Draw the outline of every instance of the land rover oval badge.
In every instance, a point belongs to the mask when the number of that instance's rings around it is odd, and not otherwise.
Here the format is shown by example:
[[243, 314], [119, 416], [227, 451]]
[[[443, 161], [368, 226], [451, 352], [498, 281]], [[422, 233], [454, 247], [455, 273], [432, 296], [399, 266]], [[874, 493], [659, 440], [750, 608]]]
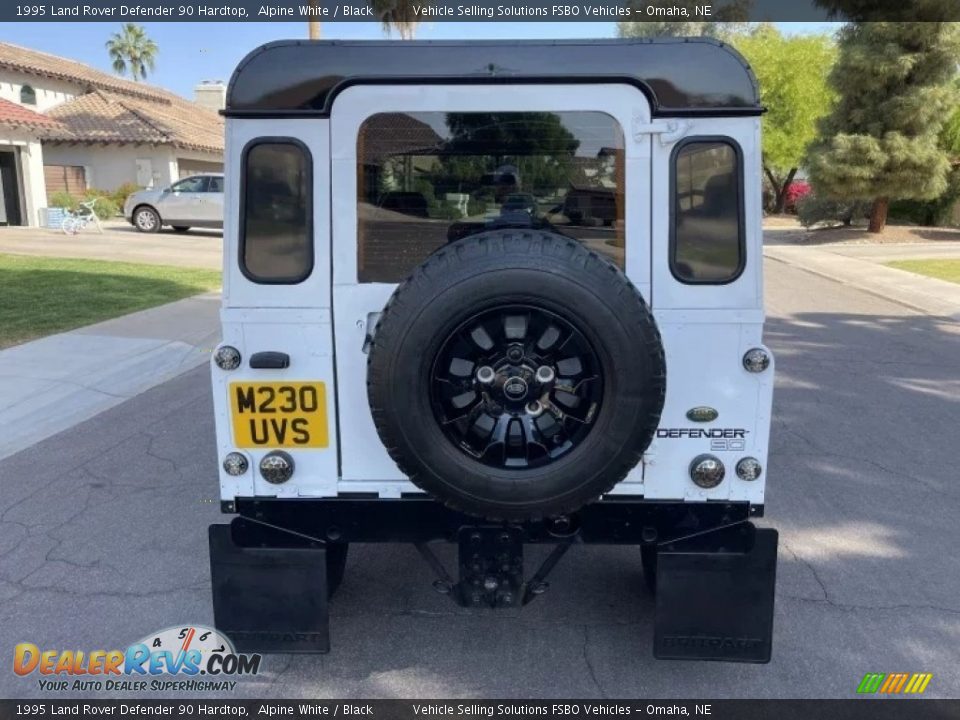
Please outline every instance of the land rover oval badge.
[[705, 406], [698, 406], [687, 411], [686, 416], [690, 421], [697, 422], [710, 422], [717, 419], [718, 415], [718, 411], [713, 408]]

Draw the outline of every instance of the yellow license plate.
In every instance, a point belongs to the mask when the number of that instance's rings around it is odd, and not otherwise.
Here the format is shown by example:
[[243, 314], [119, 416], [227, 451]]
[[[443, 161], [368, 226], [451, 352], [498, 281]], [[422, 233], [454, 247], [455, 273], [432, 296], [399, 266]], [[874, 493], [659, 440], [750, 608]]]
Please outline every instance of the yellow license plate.
[[325, 384], [321, 382], [255, 382], [255, 383], [230, 383], [230, 390], [234, 443], [238, 448], [323, 448], [328, 446], [328, 432]]

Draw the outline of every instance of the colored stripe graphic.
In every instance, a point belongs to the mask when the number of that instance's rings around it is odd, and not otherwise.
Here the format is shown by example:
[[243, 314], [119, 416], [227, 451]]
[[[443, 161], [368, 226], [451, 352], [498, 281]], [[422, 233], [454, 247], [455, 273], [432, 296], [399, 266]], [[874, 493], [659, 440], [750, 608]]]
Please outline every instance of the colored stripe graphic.
[[884, 679], [886, 675], [882, 673], [866, 673], [857, 689], [857, 693], [876, 693]]
[[866, 673], [857, 688], [856, 693], [867, 694], [879, 693], [886, 694], [920, 694], [925, 691], [933, 676], [931, 673]]
[[904, 691], [905, 693], [918, 694], [923, 693], [933, 676], [931, 673], [914, 673]]

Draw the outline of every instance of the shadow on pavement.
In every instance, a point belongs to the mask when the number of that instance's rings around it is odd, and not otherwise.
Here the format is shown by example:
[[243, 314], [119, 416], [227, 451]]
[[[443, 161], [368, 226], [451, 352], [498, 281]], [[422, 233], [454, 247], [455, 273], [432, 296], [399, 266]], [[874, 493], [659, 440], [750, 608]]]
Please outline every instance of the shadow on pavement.
[[[766, 522], [782, 531], [774, 660], [769, 666], [657, 662], [651, 656], [653, 602], [643, 587], [638, 550], [632, 547], [575, 547], [553, 574], [551, 591], [519, 612], [465, 611], [431, 590], [432, 574], [411, 546], [352, 547], [346, 577], [332, 605], [332, 653], [328, 656], [269, 656], [261, 676], [239, 682], [234, 696], [325, 697], [854, 697], [856, 685], [868, 670], [934, 672], [928, 696], [960, 695], [955, 649], [960, 638], [960, 530], [956, 521], [960, 343], [956, 326], [919, 316], [804, 313], [769, 320], [766, 339], [777, 355], [778, 373]], [[223, 520], [217, 511], [216, 456], [208, 373], [203, 367], [0, 463], [0, 648], [24, 641], [60, 648], [122, 647], [154, 630], [187, 622], [211, 623], [205, 526]], [[0, 674], [0, 693], [7, 696], [39, 695], [35, 681]], [[452, 565], [453, 547], [442, 547], [443, 558]], [[540, 554], [529, 552], [528, 571]]]

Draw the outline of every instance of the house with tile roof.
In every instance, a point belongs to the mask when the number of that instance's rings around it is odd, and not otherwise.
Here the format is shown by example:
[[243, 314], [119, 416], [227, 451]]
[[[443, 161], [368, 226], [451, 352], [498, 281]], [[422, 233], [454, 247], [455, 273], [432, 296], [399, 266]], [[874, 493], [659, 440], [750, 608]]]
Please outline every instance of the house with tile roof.
[[[163, 186], [192, 173], [222, 171], [224, 138], [222, 119], [208, 101], [201, 105], [161, 88], [120, 78], [78, 62], [7, 43], [0, 43], [0, 224], [38, 225], [40, 209], [46, 206], [48, 194], [62, 190], [80, 196], [88, 187], [111, 191], [128, 182], [143, 187]], [[207, 98], [215, 88], [204, 87]]]

